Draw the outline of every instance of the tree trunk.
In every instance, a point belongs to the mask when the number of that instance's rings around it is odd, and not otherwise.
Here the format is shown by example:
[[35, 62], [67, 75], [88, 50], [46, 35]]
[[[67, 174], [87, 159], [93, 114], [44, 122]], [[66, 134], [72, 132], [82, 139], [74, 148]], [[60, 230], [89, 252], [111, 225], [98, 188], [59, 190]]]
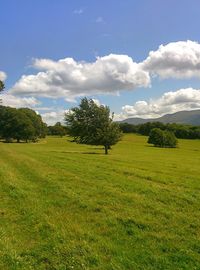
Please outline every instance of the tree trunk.
[[107, 145], [103, 146], [105, 147], [105, 153], [107, 156], [108, 152], [108, 146]]

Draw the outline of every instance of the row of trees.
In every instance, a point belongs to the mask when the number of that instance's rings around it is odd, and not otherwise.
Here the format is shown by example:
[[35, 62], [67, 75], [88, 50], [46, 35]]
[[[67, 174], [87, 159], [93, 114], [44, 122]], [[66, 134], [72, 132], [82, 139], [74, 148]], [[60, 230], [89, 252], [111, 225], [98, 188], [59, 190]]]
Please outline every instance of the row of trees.
[[166, 124], [159, 122], [147, 122], [147, 123], [136, 125], [134, 125], [126, 123], [121, 123], [119, 124], [121, 129], [124, 133], [137, 133], [142, 135], [149, 136], [152, 129], [157, 128], [168, 131], [173, 132], [177, 138], [186, 139], [200, 139], [200, 126], [196, 126], [180, 124], [173, 123], [171, 124]]
[[34, 111], [30, 109], [26, 108], [22, 108], [18, 109], [9, 107], [1, 106], [0, 107], [0, 136], [2, 140], [3, 138], [6, 142], [10, 142], [13, 140], [17, 140], [17, 142], [24, 141], [28, 142], [29, 141], [37, 141], [38, 138], [44, 138], [47, 132], [47, 127], [46, 125], [42, 120], [41, 116], [39, 115]]
[[56, 124], [52, 126], [48, 126], [48, 135], [54, 136], [58, 136], [62, 137], [66, 135], [67, 133], [68, 135], [68, 131], [67, 127], [62, 125], [61, 122], [57, 122]]
[[65, 115], [66, 126], [64, 126], [59, 122], [52, 126], [47, 127], [47, 126], [42, 120], [41, 116], [31, 109], [23, 108], [18, 109], [4, 106], [0, 106], [0, 138], [8, 142], [15, 140], [18, 142], [23, 141], [35, 141], [39, 138], [45, 137], [45, 134], [63, 136], [67, 134], [73, 137], [73, 141], [81, 144], [96, 145], [102, 145], [105, 149], [105, 154], [108, 154], [108, 150], [121, 139], [122, 133], [117, 123], [113, 123], [113, 115], [111, 118], [109, 107], [105, 106], [99, 106], [91, 99], [84, 98], [81, 101], [80, 105], [71, 109], [70, 112]]
[[[24, 141], [29, 142], [27, 141], [32, 141], [34, 142], [38, 140], [38, 138], [42, 138], [46, 136], [47, 132], [47, 126], [42, 120], [41, 116], [36, 113], [35, 111], [28, 108], [22, 108], [18, 109], [4, 106], [0, 105], [0, 138], [5, 140], [6, 142], [10, 142], [14, 140], [17, 140], [17, 142]], [[0, 94], [5, 88], [4, 82], [3, 83], [0, 79]]]

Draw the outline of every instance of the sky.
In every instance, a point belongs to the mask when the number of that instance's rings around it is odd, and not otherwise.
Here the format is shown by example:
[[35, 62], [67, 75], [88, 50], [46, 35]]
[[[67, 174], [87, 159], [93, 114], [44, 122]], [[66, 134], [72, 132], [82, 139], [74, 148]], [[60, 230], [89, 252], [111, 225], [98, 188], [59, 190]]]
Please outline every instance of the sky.
[[200, 34], [199, 30], [200, 20], [200, 0], [170, 0], [166, 1], [154, 0], [83, 0], [0, 0], [0, 31], [1, 35], [0, 50], [0, 80], [5, 81], [6, 89], [2, 97], [4, 105], [15, 107], [29, 107], [40, 113], [45, 121], [50, 124], [63, 120], [64, 112], [79, 104], [81, 98], [85, 97], [92, 98], [98, 104], [108, 105], [115, 114], [116, 121], [130, 117], [141, 117], [145, 118], [158, 117], [165, 114], [183, 110], [200, 109]]

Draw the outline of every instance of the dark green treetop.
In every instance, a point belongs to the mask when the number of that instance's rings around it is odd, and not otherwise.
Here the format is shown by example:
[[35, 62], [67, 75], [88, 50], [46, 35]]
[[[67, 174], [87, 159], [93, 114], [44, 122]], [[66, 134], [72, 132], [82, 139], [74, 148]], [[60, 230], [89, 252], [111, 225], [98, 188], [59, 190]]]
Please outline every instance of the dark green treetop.
[[149, 135], [148, 142], [150, 144], [152, 144], [157, 147], [164, 147], [175, 148], [177, 145], [177, 140], [173, 132], [166, 130], [164, 131], [158, 128], [155, 128], [151, 130]]

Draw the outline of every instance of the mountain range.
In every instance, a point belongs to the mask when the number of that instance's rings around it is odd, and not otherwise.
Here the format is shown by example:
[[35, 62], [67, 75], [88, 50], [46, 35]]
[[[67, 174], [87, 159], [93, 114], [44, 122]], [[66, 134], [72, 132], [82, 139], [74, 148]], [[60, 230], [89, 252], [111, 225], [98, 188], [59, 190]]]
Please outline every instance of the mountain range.
[[137, 124], [141, 124], [149, 122], [153, 122], [172, 123], [185, 124], [196, 125], [200, 125], [200, 110], [194, 110], [190, 111], [181, 111], [171, 114], [167, 114], [161, 117], [157, 118], [152, 118], [146, 119], [140, 118], [134, 117], [136, 118], [128, 118], [124, 120], [120, 121], [120, 123], [127, 123], [137, 125]]

